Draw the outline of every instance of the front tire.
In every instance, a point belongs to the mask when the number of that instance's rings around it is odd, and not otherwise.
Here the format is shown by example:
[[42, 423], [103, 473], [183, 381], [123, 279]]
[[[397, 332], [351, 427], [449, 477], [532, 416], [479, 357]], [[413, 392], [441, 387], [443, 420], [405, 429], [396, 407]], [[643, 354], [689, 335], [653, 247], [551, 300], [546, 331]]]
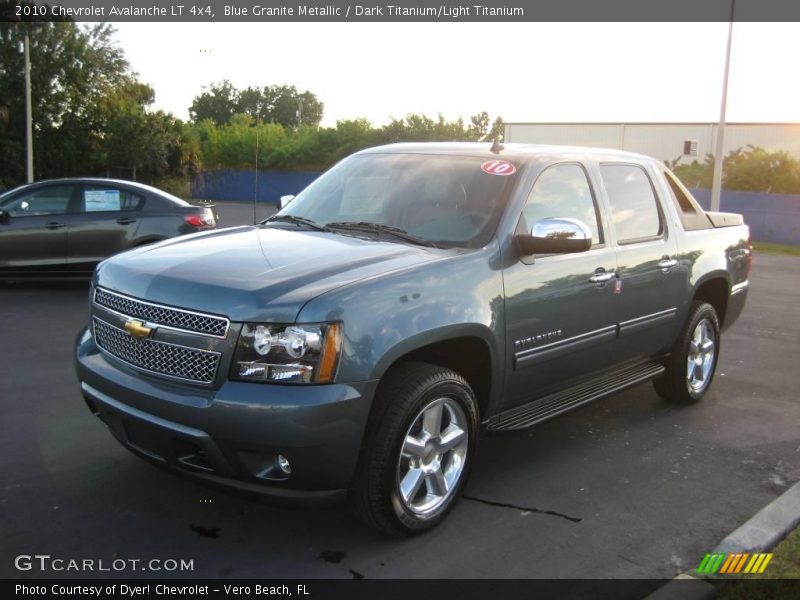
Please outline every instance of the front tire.
[[720, 345], [720, 325], [715, 309], [708, 303], [695, 301], [692, 305], [686, 326], [675, 344], [667, 361], [665, 374], [653, 382], [655, 389], [660, 396], [670, 401], [685, 404], [697, 403], [705, 394], [710, 386], [715, 373]]
[[476, 449], [479, 421], [477, 400], [467, 381], [454, 371], [426, 363], [404, 363], [390, 370], [378, 391], [353, 485], [350, 492], [351, 503], [359, 517], [372, 528], [395, 535], [406, 535], [423, 532], [438, 525], [452, 508], [465, 485]]

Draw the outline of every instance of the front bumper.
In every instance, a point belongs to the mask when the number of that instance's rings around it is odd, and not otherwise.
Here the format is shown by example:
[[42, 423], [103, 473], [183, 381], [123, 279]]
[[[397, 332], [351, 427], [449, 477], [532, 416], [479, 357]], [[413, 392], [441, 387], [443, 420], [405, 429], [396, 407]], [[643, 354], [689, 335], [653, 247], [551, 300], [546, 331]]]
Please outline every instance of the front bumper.
[[[227, 381], [215, 389], [174, 382], [143, 374], [100, 352], [87, 329], [79, 334], [76, 345], [76, 369], [85, 401], [94, 414], [104, 421], [114, 436], [126, 447], [143, 458], [212, 482], [280, 498], [313, 498], [338, 495], [349, 486], [358, 459], [361, 443], [377, 381], [323, 385], [282, 385]], [[287, 476], [277, 466], [278, 453], [288, 458], [292, 473]]]

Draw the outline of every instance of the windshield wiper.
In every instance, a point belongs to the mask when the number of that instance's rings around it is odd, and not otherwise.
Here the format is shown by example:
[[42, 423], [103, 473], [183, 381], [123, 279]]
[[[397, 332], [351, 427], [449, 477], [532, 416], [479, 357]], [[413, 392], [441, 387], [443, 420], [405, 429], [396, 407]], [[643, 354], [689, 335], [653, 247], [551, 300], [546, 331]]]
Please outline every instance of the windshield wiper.
[[331, 231], [328, 227], [320, 224], [310, 219], [303, 217], [292, 215], [274, 215], [259, 222], [259, 225], [263, 225], [272, 222], [289, 222], [300, 226], [304, 226], [319, 231]]
[[385, 224], [362, 221], [329, 222], [326, 227], [330, 230], [338, 229], [342, 230], [365, 231], [377, 233], [385, 233], [414, 244], [431, 247], [438, 248], [436, 244], [424, 238], [414, 235], [403, 229]]

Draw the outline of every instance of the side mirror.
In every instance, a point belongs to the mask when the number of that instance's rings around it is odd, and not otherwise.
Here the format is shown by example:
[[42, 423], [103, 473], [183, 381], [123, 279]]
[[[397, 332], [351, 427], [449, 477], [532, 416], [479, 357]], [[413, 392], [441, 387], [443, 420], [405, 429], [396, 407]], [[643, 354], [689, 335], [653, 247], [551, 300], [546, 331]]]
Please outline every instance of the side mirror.
[[7, 225], [10, 221], [10, 215], [7, 211], [3, 210], [0, 209], [0, 225]]
[[291, 202], [295, 197], [295, 195], [285, 195], [280, 197], [280, 206], [281, 210], [283, 208]]
[[589, 250], [592, 244], [592, 235], [587, 225], [576, 218], [545, 218], [535, 223], [532, 227], [529, 235], [515, 236], [515, 242], [521, 255], [525, 256], [535, 254], [558, 254], [582, 252]]

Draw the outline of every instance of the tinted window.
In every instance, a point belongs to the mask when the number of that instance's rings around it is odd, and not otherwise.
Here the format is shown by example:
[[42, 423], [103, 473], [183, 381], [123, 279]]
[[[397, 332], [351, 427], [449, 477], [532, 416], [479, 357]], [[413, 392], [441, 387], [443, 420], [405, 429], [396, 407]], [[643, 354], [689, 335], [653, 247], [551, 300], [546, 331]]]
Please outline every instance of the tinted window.
[[414, 235], [444, 246], [478, 247], [487, 243], [493, 234], [505, 202], [506, 194], [516, 177], [509, 162], [510, 175], [490, 174], [481, 168], [488, 161], [480, 157], [391, 153], [358, 155], [343, 161], [320, 177], [279, 213], [307, 218], [322, 224], [338, 222], [373, 222], [400, 228]]
[[143, 197], [128, 191], [116, 188], [103, 187], [99, 186], [85, 186], [83, 190], [81, 201], [81, 212], [88, 212], [115, 211], [131, 211], [140, 209], [143, 202]]
[[12, 216], [34, 216], [39, 215], [62, 214], [68, 212], [69, 204], [73, 191], [73, 186], [47, 186], [3, 202], [2, 208]]
[[583, 168], [575, 164], [549, 166], [537, 179], [525, 205], [523, 212], [528, 230], [539, 220], [551, 217], [567, 217], [577, 219], [587, 225], [591, 232], [593, 244], [602, 242], [595, 204], [590, 186]]
[[661, 221], [656, 200], [650, 180], [642, 168], [634, 165], [606, 164], [600, 167], [602, 177], [608, 196], [618, 243], [622, 243], [660, 235], [662, 231]]

